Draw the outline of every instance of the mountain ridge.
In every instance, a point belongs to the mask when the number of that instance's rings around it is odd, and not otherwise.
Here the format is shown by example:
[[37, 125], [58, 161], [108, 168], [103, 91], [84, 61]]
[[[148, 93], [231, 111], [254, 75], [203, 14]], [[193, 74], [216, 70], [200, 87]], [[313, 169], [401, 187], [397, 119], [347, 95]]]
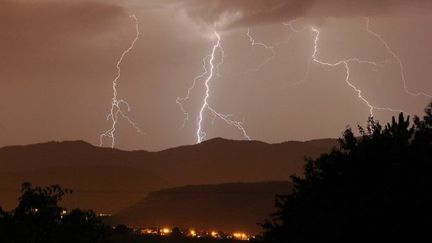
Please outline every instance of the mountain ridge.
[[170, 227], [191, 228], [210, 231], [215, 230], [221, 230], [227, 232], [234, 232], [239, 231], [259, 234], [261, 230], [257, 223], [263, 223], [266, 218], [276, 210], [275, 206], [275, 195], [288, 194], [292, 192], [292, 184], [287, 181], [268, 181], [266, 182], [242, 183], [208, 184], [204, 185], [191, 185], [160, 190], [151, 192], [141, 200], [133, 205], [120, 211], [108, 220], [109, 223], [115, 225], [119, 223], [141, 228], [158, 226], [161, 227]]
[[42, 143], [31, 145], [7, 146], [0, 149], [0, 205], [6, 208], [10, 208], [14, 206], [19, 193], [20, 184], [26, 181], [39, 185], [59, 184], [75, 191], [72, 195], [67, 197], [65, 203], [69, 207], [83, 207], [109, 213], [115, 212], [132, 204], [139, 200], [148, 192], [165, 188], [199, 184], [216, 184], [232, 182], [252, 182], [282, 180], [288, 180], [290, 175], [302, 173], [305, 157], [316, 157], [325, 152], [329, 152], [336, 144], [336, 140], [331, 139], [315, 140], [304, 142], [295, 141], [272, 144], [256, 141], [229, 140], [221, 138], [215, 138], [196, 145], [185, 145], [160, 151], [152, 152], [142, 150], [126, 151], [116, 149], [97, 147], [83, 141], [71, 141]]
[[73, 144], [81, 145], [84, 147], [90, 147], [103, 149], [120, 151], [125, 152], [140, 152], [155, 153], [162, 152], [168, 150], [176, 149], [184, 147], [189, 147], [211, 143], [223, 141], [221, 142], [246, 142], [259, 143], [267, 145], [277, 145], [289, 143], [310, 143], [331, 141], [333, 142], [337, 140], [337, 138], [324, 138], [305, 140], [304, 141], [298, 140], [291, 140], [279, 142], [271, 143], [266, 142], [258, 140], [244, 140], [228, 139], [220, 137], [214, 137], [216, 138], [209, 139], [204, 141], [199, 144], [191, 144], [181, 145], [159, 150], [154, 151], [150, 151], [142, 149], [134, 150], [128, 150], [115, 148], [105, 147], [98, 146], [84, 140], [52, 140], [44, 142], [40, 142], [28, 144], [14, 145], [7, 145], [0, 147], [0, 150], [7, 149], [5, 150], [12, 149], [30, 147], [34, 147], [50, 145], [60, 146], [65, 145], [75, 145]]

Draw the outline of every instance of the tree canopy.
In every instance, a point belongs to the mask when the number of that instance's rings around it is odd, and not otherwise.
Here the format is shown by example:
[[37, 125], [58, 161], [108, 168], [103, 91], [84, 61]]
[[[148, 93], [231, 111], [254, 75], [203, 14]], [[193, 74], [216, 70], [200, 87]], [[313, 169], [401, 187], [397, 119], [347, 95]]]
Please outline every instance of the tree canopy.
[[397, 118], [393, 117], [392, 121], [384, 126], [370, 117], [367, 128], [358, 127], [360, 136], [356, 136], [350, 128], [345, 130], [338, 147], [316, 159], [307, 159], [303, 176], [291, 176], [295, 189], [293, 194], [276, 196], [277, 211], [263, 224], [265, 240], [269, 242], [344, 242], [380, 240], [384, 241], [419, 238], [427, 235], [428, 230], [432, 223], [432, 178], [430, 174], [432, 169], [432, 102], [426, 110], [424, 118], [416, 117], [412, 120], [401, 113]]
[[58, 185], [54, 185], [46, 187], [33, 187], [29, 182], [22, 185], [21, 195], [19, 199], [18, 205], [13, 211], [9, 212], [3, 211], [0, 207], [0, 242], [5, 243], [56, 243], [60, 242], [67, 243], [97, 243], [106, 241], [108, 229], [92, 211], [84, 211], [77, 209], [68, 212], [63, 208], [58, 205], [65, 194], [71, 193], [69, 189], [64, 189]]

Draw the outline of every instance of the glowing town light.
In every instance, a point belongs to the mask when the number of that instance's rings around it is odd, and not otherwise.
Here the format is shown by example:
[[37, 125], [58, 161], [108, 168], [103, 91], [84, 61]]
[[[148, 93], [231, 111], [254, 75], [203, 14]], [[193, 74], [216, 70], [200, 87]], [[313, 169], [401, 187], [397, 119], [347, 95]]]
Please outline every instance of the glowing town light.
[[215, 231], [211, 231], [211, 233], [210, 233], [213, 238], [220, 238], [219, 233]]
[[170, 228], [163, 228], [160, 230], [162, 236], [163, 235], [167, 235], [173, 232], [172, 231]]
[[233, 238], [237, 240], [242, 240], [246, 241], [250, 239], [250, 237], [245, 233], [240, 232], [237, 232], [233, 233]]
[[193, 230], [189, 230], [189, 235], [192, 237], [196, 237], [197, 235], [196, 231], [192, 229]]
[[119, 116], [123, 117], [126, 121], [140, 133], [144, 133], [140, 129], [125, 113], [122, 108], [123, 105], [127, 108], [127, 112], [131, 112], [131, 108], [127, 101], [118, 98], [118, 90], [117, 92], [118, 81], [121, 76], [121, 65], [125, 56], [131, 51], [132, 51], [140, 35], [139, 26], [139, 22], [135, 15], [129, 15], [134, 20], [135, 24], [135, 29], [136, 33], [135, 37], [129, 47], [124, 51], [122, 53], [116, 64], [117, 73], [112, 83], [113, 95], [112, 99], [110, 112], [107, 116], [107, 120], [111, 121], [112, 124], [110, 129], [109, 129], [100, 135], [100, 146], [103, 146], [103, 139], [107, 138], [111, 139], [111, 147], [114, 148], [115, 144], [115, 137], [116, 127], [118, 122]]

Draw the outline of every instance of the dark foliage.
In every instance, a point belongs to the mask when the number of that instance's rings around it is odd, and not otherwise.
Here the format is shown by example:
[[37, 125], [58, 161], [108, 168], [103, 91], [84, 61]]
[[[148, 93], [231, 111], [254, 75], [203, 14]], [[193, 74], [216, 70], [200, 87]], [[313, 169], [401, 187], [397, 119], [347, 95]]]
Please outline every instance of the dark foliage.
[[263, 226], [265, 232], [264, 237], [267, 242], [341, 242], [380, 241], [385, 242], [404, 239], [411, 243], [418, 238], [430, 239], [428, 231], [432, 224], [432, 102], [426, 110], [426, 116], [422, 118], [414, 117], [414, 124], [410, 124], [410, 118], [400, 114], [398, 119], [394, 118], [384, 127], [370, 118], [368, 129], [359, 128], [360, 136], [356, 137], [351, 129], [347, 129], [340, 140], [340, 148], [321, 156], [317, 160], [308, 159], [303, 177], [291, 176], [296, 189], [293, 194], [277, 196], [276, 201], [277, 211]]
[[58, 205], [64, 195], [72, 192], [57, 185], [46, 187], [34, 187], [29, 183], [23, 183], [18, 205], [12, 212], [4, 212], [0, 207], [0, 242], [5, 243], [56, 243], [60, 242], [67, 243], [93, 243], [104, 242], [107, 236], [108, 230], [101, 222], [92, 211], [82, 211], [78, 209], [74, 209], [69, 213], [63, 208]]

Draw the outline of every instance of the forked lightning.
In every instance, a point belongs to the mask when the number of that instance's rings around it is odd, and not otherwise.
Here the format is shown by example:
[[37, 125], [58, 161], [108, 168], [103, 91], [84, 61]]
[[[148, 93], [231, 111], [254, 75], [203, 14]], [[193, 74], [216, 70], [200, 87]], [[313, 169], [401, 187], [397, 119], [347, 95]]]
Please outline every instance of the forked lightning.
[[143, 133], [134, 121], [123, 111], [122, 106], [127, 107], [127, 112], [131, 112], [131, 107], [127, 101], [118, 98], [118, 92], [117, 90], [118, 82], [121, 77], [121, 65], [125, 56], [135, 47], [135, 44], [139, 38], [140, 34], [139, 27], [139, 21], [135, 15], [129, 15], [134, 20], [135, 24], [135, 29], [136, 33], [135, 37], [129, 47], [124, 51], [122, 53], [116, 64], [117, 73], [112, 83], [113, 95], [112, 99], [110, 112], [107, 116], [107, 120], [111, 121], [111, 127], [106, 131], [100, 135], [100, 146], [103, 146], [103, 141], [105, 137], [111, 140], [111, 147], [114, 148], [115, 144], [115, 138], [116, 127], [118, 123], [119, 116], [123, 117], [124, 119], [140, 133]]
[[[204, 72], [198, 76], [194, 78], [192, 85], [188, 89], [187, 95], [185, 97], [181, 97], [177, 98], [176, 102], [180, 107], [185, 116], [184, 121], [185, 123], [189, 119], [189, 115], [183, 105], [184, 102], [190, 99], [191, 92], [195, 88], [197, 81], [204, 79], [205, 94], [203, 98], [202, 102], [197, 119], [196, 140], [197, 143], [201, 143], [206, 137], [206, 133], [203, 126], [204, 120], [204, 116], [206, 111], [210, 112], [213, 116], [214, 119], [219, 118], [227, 124], [236, 128], [241, 131], [243, 136], [250, 141], [250, 137], [245, 129], [242, 121], [236, 121], [229, 118], [233, 115], [218, 113], [209, 103], [209, 98], [211, 94], [210, 82], [218, 75], [214, 75], [219, 71], [219, 66], [223, 64], [224, 60], [224, 50], [221, 44], [221, 35], [217, 32], [213, 32], [216, 39], [216, 42], [213, 46], [210, 54], [203, 58], [203, 66]], [[221, 61], [215, 64], [217, 52], [221, 53]]]

